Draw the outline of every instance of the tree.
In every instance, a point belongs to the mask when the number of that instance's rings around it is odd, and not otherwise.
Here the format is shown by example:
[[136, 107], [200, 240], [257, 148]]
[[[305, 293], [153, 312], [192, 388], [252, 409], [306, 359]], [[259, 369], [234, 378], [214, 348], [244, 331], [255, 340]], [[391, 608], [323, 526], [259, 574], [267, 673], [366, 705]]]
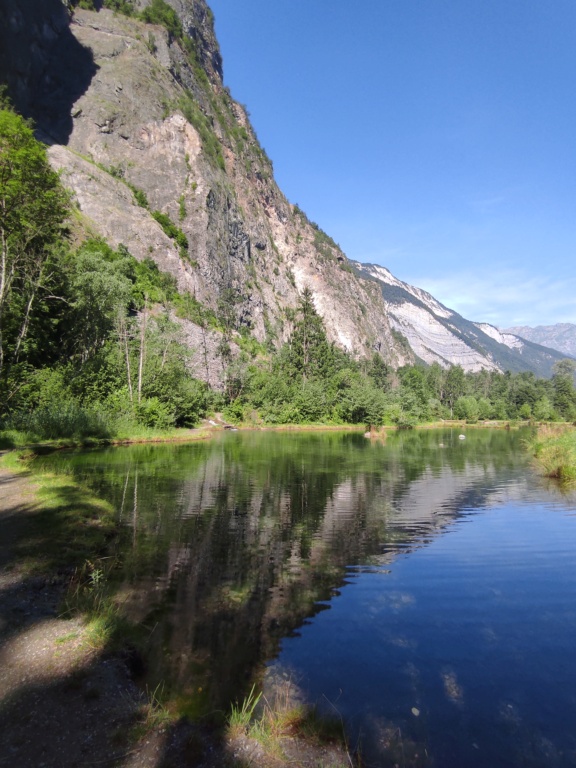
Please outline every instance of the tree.
[[297, 312], [298, 315], [289, 344], [288, 361], [293, 370], [301, 375], [304, 381], [321, 375], [325, 376], [330, 373], [334, 357], [333, 350], [327, 339], [323, 321], [315, 309], [312, 292], [307, 286], [301, 295]]
[[454, 405], [457, 399], [465, 394], [466, 390], [466, 381], [463, 369], [460, 365], [450, 367], [446, 376], [444, 389], [445, 395], [445, 401], [449, 408], [450, 408], [452, 417]]
[[367, 374], [376, 386], [383, 390], [387, 390], [389, 387], [389, 380], [390, 368], [384, 361], [382, 357], [378, 352], [374, 352], [367, 369]]
[[461, 396], [454, 402], [454, 415], [456, 418], [465, 419], [470, 422], [474, 422], [478, 420], [480, 412], [478, 402], [474, 396]]
[[[51, 251], [62, 236], [62, 225], [68, 211], [68, 197], [60, 183], [59, 177], [49, 166], [45, 148], [35, 139], [30, 124], [9, 109], [0, 109], [0, 376], [11, 352], [16, 356], [27, 333], [33, 306], [40, 292], [46, 288], [51, 276], [46, 264]], [[16, 293], [18, 300], [11, 306], [11, 299]], [[8, 318], [9, 308], [13, 314]]]
[[576, 419], [576, 390], [574, 386], [574, 373], [576, 369], [576, 362], [569, 359], [564, 359], [554, 364], [553, 384], [554, 388], [554, 405], [564, 418], [571, 420]]

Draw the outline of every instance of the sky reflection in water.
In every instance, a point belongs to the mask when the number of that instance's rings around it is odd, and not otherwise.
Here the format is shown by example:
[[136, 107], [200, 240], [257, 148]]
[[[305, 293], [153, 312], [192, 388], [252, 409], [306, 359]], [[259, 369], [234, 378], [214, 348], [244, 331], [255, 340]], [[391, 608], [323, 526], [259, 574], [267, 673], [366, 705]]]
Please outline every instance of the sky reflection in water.
[[114, 501], [126, 529], [122, 584], [131, 618], [151, 627], [151, 686], [162, 679], [192, 714], [224, 706], [265, 670], [264, 686], [269, 698], [286, 679], [297, 694], [328, 712], [339, 711], [361, 742], [367, 764], [419, 766], [575, 766], [576, 654], [573, 649], [576, 626], [576, 524], [574, 497], [561, 495], [533, 475], [513, 433], [470, 429], [464, 442], [449, 430], [392, 434], [378, 445], [357, 434], [235, 434], [201, 445], [136, 447], [49, 458], [49, 463], [64, 465]]

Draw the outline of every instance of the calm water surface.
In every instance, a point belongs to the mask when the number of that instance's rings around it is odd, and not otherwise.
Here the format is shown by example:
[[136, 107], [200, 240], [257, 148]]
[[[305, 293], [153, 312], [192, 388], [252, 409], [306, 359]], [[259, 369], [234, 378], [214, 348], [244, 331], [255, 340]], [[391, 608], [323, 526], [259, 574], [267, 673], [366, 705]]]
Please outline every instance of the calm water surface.
[[126, 535], [118, 577], [129, 615], [149, 629], [151, 662], [149, 686], [162, 682], [191, 715], [224, 708], [257, 679], [269, 696], [288, 685], [293, 695], [343, 717], [368, 766], [434, 766], [438, 768], [576, 766], [576, 497], [533, 475], [515, 432], [469, 430], [461, 441], [456, 430], [395, 433], [377, 444], [352, 433], [232, 433], [203, 444], [130, 447], [55, 456], [43, 460], [77, 475], [115, 504]]

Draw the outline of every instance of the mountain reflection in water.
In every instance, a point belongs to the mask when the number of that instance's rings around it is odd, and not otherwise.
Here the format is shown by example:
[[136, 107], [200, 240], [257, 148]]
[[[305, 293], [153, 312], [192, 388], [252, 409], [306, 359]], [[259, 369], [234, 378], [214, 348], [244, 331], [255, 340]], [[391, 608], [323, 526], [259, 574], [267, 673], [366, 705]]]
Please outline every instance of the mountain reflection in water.
[[[384, 442], [369, 441], [358, 433], [233, 433], [203, 444], [138, 446], [48, 458], [47, 463], [64, 465], [114, 503], [126, 531], [122, 562], [122, 592], [129, 617], [150, 630], [149, 687], [163, 683], [165, 692], [177, 695], [186, 711], [193, 715], [229, 707], [230, 701], [242, 696], [269, 665], [263, 682], [269, 688], [288, 676], [308, 676], [307, 666], [321, 665], [320, 648], [316, 647], [316, 658], [301, 659], [297, 650], [284, 666], [282, 648], [300, 644], [299, 633], [310, 631], [320, 611], [346, 604], [358, 578], [381, 578], [397, 560], [429, 547], [441, 535], [477, 517], [482, 510], [547, 495], [529, 471], [518, 433], [490, 430], [468, 430], [466, 441], [459, 441], [457, 431], [433, 430], [389, 434]], [[381, 750], [381, 765], [394, 764], [394, 721], [352, 711], [345, 715], [361, 729], [373, 729], [366, 743], [370, 753]], [[441, 672], [444, 695], [457, 707], [464, 694], [457, 674], [447, 661]], [[403, 589], [383, 591], [375, 586], [377, 598], [397, 612], [412, 597]], [[327, 663], [348, 665], [358, 653], [372, 653], [369, 641], [366, 648], [346, 648]], [[378, 605], [371, 602], [356, 616], [349, 608], [342, 621], [360, 624]], [[387, 642], [410, 645], [411, 639], [391, 629]], [[425, 748], [405, 765], [428, 765]], [[411, 660], [401, 675], [418, 677], [421, 672]], [[330, 691], [338, 690], [339, 669], [332, 668]], [[311, 697], [322, 694], [312, 681]], [[395, 683], [382, 695], [393, 696]]]

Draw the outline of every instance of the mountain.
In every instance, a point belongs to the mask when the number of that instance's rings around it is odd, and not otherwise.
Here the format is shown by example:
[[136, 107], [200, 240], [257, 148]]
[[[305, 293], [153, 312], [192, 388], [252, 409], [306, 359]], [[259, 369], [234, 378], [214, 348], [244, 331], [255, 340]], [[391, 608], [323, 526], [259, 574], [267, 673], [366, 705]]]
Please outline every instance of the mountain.
[[428, 364], [436, 362], [443, 366], [458, 364], [468, 371], [487, 370], [509, 370], [513, 372], [530, 370], [541, 376], [551, 376], [553, 364], [564, 356], [554, 350], [539, 345], [508, 332], [502, 332], [490, 324], [472, 322], [446, 307], [425, 291], [400, 281], [385, 268], [377, 265], [354, 262], [354, 267], [357, 273], [376, 282], [380, 288], [392, 330], [404, 337], [417, 358]]
[[576, 358], [576, 324], [568, 323], [559, 323], [554, 325], [530, 327], [526, 326], [519, 326], [507, 329], [503, 333], [511, 333], [525, 339], [559, 351], [566, 356]]
[[[356, 357], [371, 356], [376, 350], [393, 368], [419, 360], [461, 364], [466, 369], [532, 370], [547, 376], [558, 354], [488, 326], [471, 323], [440, 304], [427, 293], [398, 281], [384, 268], [350, 262], [334, 240], [284, 197], [274, 180], [272, 163], [257, 139], [245, 107], [235, 101], [223, 83], [223, 61], [214, 32], [213, 16], [205, 0], [84, 0], [72, 10], [64, 0], [3, 0], [6, 22], [0, 27], [0, 82], [6, 82], [17, 109], [35, 120], [39, 137], [49, 145], [49, 159], [74, 197], [73, 236], [77, 239], [100, 236], [116, 249], [121, 243], [139, 260], [150, 258], [176, 278], [179, 289], [219, 315], [231, 331], [232, 353], [246, 334], [274, 346], [289, 338], [292, 312], [304, 287], [309, 287], [330, 339]], [[221, 332], [181, 320], [188, 343], [196, 351], [195, 373], [217, 387], [222, 377]]]
[[[234, 101], [222, 81], [222, 59], [214, 33], [212, 14], [204, 0], [157, 0], [139, 5], [154, 9], [159, 23], [153, 24], [103, 8], [96, 12], [77, 8], [64, 25], [60, 0], [31, 0], [22, 6], [15, 0], [8, 0], [8, 34], [0, 42], [12, 49], [18, 66], [0, 74], [7, 79], [17, 107], [35, 120], [40, 136], [50, 145], [49, 158], [73, 193], [76, 208], [75, 223], [81, 234], [98, 234], [116, 248], [121, 242], [138, 259], [150, 258], [177, 279], [179, 287], [216, 312], [226, 312], [236, 333], [251, 332], [258, 340], [279, 344], [291, 330], [289, 315], [305, 285], [310, 287], [331, 339], [357, 357], [371, 354], [376, 347], [395, 366], [414, 361], [413, 355], [394, 338], [377, 287], [354, 274], [340, 248], [281, 193], [274, 180], [272, 164], [259, 143], [243, 106]], [[184, 252], [154, 215], [158, 211], [185, 235], [188, 245]], [[198, 349], [203, 343], [201, 329], [186, 323], [190, 344]], [[42, 58], [36, 65], [18, 57], [22, 49]], [[217, 350], [217, 339], [212, 337], [209, 351]]]

